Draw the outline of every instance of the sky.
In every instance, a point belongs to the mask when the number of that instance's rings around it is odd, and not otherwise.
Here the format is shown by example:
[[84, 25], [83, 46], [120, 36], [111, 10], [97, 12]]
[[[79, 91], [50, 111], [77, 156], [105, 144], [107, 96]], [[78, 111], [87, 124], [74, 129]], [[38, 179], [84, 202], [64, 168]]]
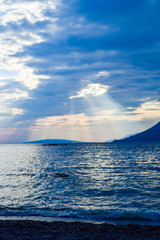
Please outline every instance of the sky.
[[158, 92], [160, 88], [160, 16], [159, 12], [160, 6], [160, 0], [100, 0], [70, 0], [66, 1], [62, 0], [0, 0], [1, 9], [0, 14], [0, 143], [11, 143], [31, 141], [42, 139], [66, 139], [83, 141], [102, 142], [108, 140], [121, 138], [127, 135], [143, 131], [158, 122], [160, 118], [160, 104]]

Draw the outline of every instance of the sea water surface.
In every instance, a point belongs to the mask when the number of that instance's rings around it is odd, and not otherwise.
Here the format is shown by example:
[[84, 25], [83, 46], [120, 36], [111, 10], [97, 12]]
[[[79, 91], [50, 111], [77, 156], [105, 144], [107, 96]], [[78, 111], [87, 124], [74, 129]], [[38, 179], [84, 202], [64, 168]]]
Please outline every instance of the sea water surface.
[[141, 143], [119, 144], [93, 143], [91, 144], [69, 144], [65, 146], [44, 146], [36, 144], [0, 145], [0, 218], [17, 217], [30, 217], [57, 218], [78, 219], [82, 221], [109, 221], [130, 222], [156, 224], [160, 224], [160, 143]]

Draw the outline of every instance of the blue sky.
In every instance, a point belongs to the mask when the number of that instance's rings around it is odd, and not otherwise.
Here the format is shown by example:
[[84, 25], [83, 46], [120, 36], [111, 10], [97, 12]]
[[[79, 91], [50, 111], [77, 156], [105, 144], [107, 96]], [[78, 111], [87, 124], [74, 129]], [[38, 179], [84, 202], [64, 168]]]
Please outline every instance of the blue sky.
[[156, 0], [103, 0], [99, 1], [81, 0], [71, 0], [67, 1], [59, 0], [39, 0], [35, 1], [15, 0], [0, 0], [1, 7], [0, 20], [0, 130], [0, 143], [31, 141], [32, 140], [47, 138], [71, 139], [85, 141], [102, 141], [123, 137], [128, 134], [142, 131], [159, 121], [160, 117], [160, 104], [157, 93], [160, 88], [160, 17], [159, 13], [160, 1]]

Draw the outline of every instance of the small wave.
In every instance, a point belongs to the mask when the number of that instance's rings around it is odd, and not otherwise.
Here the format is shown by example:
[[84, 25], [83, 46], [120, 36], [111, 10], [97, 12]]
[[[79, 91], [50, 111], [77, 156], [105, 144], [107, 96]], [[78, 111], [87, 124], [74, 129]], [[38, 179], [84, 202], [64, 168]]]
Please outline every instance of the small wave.
[[111, 212], [109, 216], [108, 217], [112, 219], [112, 218], [115, 219], [124, 219], [124, 220], [126, 219], [141, 220], [154, 221], [159, 222], [160, 220], [160, 212], [155, 210], [146, 211], [138, 210], [118, 210]]
[[160, 167], [152, 167], [148, 170], [157, 171], [155, 172], [160, 172]]
[[122, 189], [123, 188], [119, 189], [107, 190], [91, 189], [88, 189], [82, 193], [89, 196], [93, 196], [93, 195], [98, 197], [100, 196], [104, 197], [105, 196], [120, 195], [122, 196], [125, 195], [134, 195], [139, 193], [138, 190], [137, 190], [133, 188], [126, 188]]
[[67, 178], [71, 175], [61, 172], [63, 173], [58, 172], [52, 175], [56, 178], [60, 178], [58, 177], [63, 178]]
[[22, 208], [12, 209], [7, 209], [1, 208], [0, 211], [0, 217], [19, 216], [26, 216], [33, 217], [31, 216], [48, 217], [52, 217], [79, 219], [83, 220], [98, 221], [105, 221], [105, 222], [110, 221], [117, 222], [115, 221], [123, 222], [127, 221], [128, 222], [136, 222], [137, 224], [140, 222], [147, 223], [147, 222], [151, 224], [154, 223], [160, 225], [160, 212], [155, 210], [146, 211], [136, 210], [119, 210], [117, 209], [100, 211], [98, 210], [91, 211], [91, 210], [78, 209], [77, 211], [72, 209], [62, 207], [62, 208], [51, 209], [47, 208], [39, 209], [32, 209], [32, 210]]
[[48, 173], [41, 173], [37, 176], [42, 179], [43, 178], [66, 178], [70, 177], [70, 175], [64, 172], [51, 172], [53, 173], [50, 172]]
[[143, 221], [156, 222], [160, 224], [160, 212], [155, 210], [148, 211], [132, 210], [112, 210], [107, 211], [99, 211], [83, 212], [76, 212], [78, 213], [73, 212], [69, 214], [67, 213], [62, 216], [62, 217], [81, 218], [86, 219], [101, 220], [105, 221], [110, 220], [120, 220], [125, 221], [129, 220], [138, 221]]

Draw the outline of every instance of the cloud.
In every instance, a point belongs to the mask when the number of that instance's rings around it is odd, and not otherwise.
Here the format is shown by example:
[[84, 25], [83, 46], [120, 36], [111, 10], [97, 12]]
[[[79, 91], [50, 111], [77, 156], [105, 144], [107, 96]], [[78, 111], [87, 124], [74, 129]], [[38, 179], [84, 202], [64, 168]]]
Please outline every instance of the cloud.
[[[98, 117], [97, 119], [104, 121], [104, 120], [117, 121], [123, 121], [136, 122], [140, 122], [160, 118], [160, 102], [156, 101], [149, 101], [141, 104], [139, 107], [135, 108], [129, 107], [126, 109], [125, 108], [121, 110], [117, 109], [113, 109], [111, 112], [104, 110], [100, 112], [99, 113], [97, 117]], [[95, 119], [96, 121], [96, 118]]]
[[131, 120], [138, 121], [140, 121], [150, 119], [159, 118], [160, 116], [160, 102], [158, 101], [147, 101], [149, 102], [142, 103], [140, 107], [136, 108], [132, 113], [136, 115], [135, 116], [131, 116]]
[[4, 117], [4, 119], [8, 118], [8, 120], [10, 120], [9, 117], [13, 117], [17, 115], [23, 115], [24, 111], [24, 109], [16, 107], [13, 107], [15, 102], [16, 102], [23, 99], [29, 99], [29, 97], [28, 92], [19, 90], [20, 89], [15, 89], [14, 92], [8, 92], [10, 91], [5, 92], [1, 92], [0, 95], [0, 111], [1, 121]]
[[1, 4], [0, 25], [1, 30], [0, 33], [0, 71], [1, 75], [0, 82], [1, 80], [0, 86], [2, 90], [0, 94], [1, 111], [1, 115], [10, 114], [11, 116], [20, 115], [24, 114], [24, 109], [17, 107], [22, 101], [31, 99], [29, 92], [37, 88], [43, 79], [48, 79], [47, 74], [38, 74], [37, 69], [31, 66], [30, 62], [35, 61], [27, 54], [23, 54], [26, 48], [35, 45], [44, 42], [43, 32], [46, 31], [41, 26], [42, 23], [47, 21], [51, 22], [55, 22], [56, 17], [47, 16], [46, 12], [54, 14], [58, 11], [57, 9], [61, 4], [61, 0], [33, 1], [24, 1], [26, 0], [18, 1], [9, 0], [11, 1], [5, 1], [1, 0], [0, 3]]
[[[140, 122], [160, 118], [160, 102], [158, 101], [149, 101], [141, 104], [139, 107], [135, 108], [129, 107], [125, 110], [125, 109], [121, 112], [116, 110], [116, 111], [108, 115], [107, 113], [106, 115], [106, 119], [114, 121], [123, 121], [136, 122]], [[105, 115], [105, 111], [103, 111], [103, 116]], [[128, 110], [130, 111], [125, 111]]]
[[33, 90], [33, 89], [37, 88], [38, 84], [39, 86], [40, 80], [41, 79], [46, 79], [49, 77], [45, 75], [36, 75], [34, 74], [34, 70], [35, 69], [31, 68], [25, 66], [21, 68], [21, 70], [18, 75], [15, 79], [15, 81], [19, 82], [25, 85], [29, 90]]
[[12, 115], [22, 115], [24, 111], [23, 109], [13, 108], [12, 109]]
[[113, 118], [117, 112], [117, 109], [112, 109], [114, 110], [105, 110], [98, 112], [94, 115], [86, 115], [85, 113], [77, 114], [69, 114], [61, 116], [54, 116], [42, 118], [40, 118], [35, 121], [35, 125], [41, 127], [59, 127], [57, 128], [66, 127], [70, 127], [70, 128], [79, 126], [79, 127], [95, 125], [99, 124], [107, 120], [113, 120]]
[[15, 108], [10, 108], [6, 106], [5, 108], [2, 104], [2, 106], [0, 106], [0, 114], [3, 115], [4, 118], [4, 114], [6, 116], [12, 115], [10, 116], [21, 115], [22, 115], [24, 111], [23, 109]]
[[108, 77], [110, 74], [110, 72], [106, 71], [102, 71], [98, 72], [96, 75], [95, 73], [95, 77]]
[[37, 22], [38, 21], [43, 21], [47, 19], [48, 19], [44, 14], [46, 10], [55, 11], [57, 7], [60, 3], [60, 1], [53, 0], [39, 1], [24, 1], [26, 0], [21, 1], [17, 1], [11, 0], [8, 2], [4, 1], [6, 0], [2, 0], [0, 1], [1, 5], [1, 11], [3, 14], [1, 18], [2, 18], [2, 24], [6, 26], [9, 23], [20, 23], [23, 19], [27, 19], [29, 22], [33, 24]]
[[100, 84], [101, 83], [96, 83], [94, 84], [90, 84], [85, 88], [81, 90], [78, 93], [77, 91], [77, 95], [73, 96], [70, 96], [69, 99], [78, 98], [85, 98], [89, 96], [99, 96], [107, 92], [109, 88], [109, 86]]
[[41, 127], [59, 127], [57, 128], [65, 127], [69, 127], [71, 128], [75, 126], [83, 127], [84, 126], [90, 126], [95, 125], [104, 124], [108, 122], [116, 122], [127, 121], [131, 122], [142, 121], [156, 118], [155, 119], [160, 117], [160, 102], [156, 101], [149, 101], [151, 102], [146, 102], [140, 105], [141, 106], [135, 109], [133, 108], [128, 108], [128, 110], [124, 108], [120, 110], [121, 109], [102, 110], [98, 112], [97, 112], [93, 115], [86, 115], [85, 113], [77, 114], [71, 114], [60, 116], [54, 116], [42, 118], [40, 118], [35, 121], [35, 125]]
[[[13, 1], [11, 0], [8, 2], [1, 0], [1, 16], [0, 14], [1, 27], [3, 30], [0, 34], [0, 44], [1, 54], [0, 61], [1, 69], [5, 69], [9, 72], [14, 70], [17, 76], [13, 80], [21, 83], [30, 90], [37, 88], [40, 82], [40, 80], [45, 77], [35, 73], [35, 69], [27, 65], [32, 60], [29, 60], [28, 56], [18, 57], [14, 56], [23, 52], [25, 47], [31, 46], [34, 44], [38, 44], [44, 41], [44, 38], [42, 37], [42, 33], [44, 29], [40, 27], [36, 27], [36, 22], [43, 22], [48, 21], [52, 22], [56, 21], [54, 17], [48, 17], [46, 14], [47, 11], [54, 13], [58, 10], [57, 9], [61, 4], [60, 0], [58, 1], [54, 0], [40, 1]], [[28, 21], [29, 25], [26, 25]]]
[[30, 60], [30, 58], [26, 57], [20, 58], [13, 55], [17, 54], [19, 52], [23, 51], [24, 47], [27, 46], [33, 45], [35, 43], [39, 43], [43, 41], [41, 37], [34, 33], [31, 33], [27, 31], [23, 30], [21, 31], [23, 32], [15, 33], [14, 31], [8, 32], [0, 33], [0, 45], [1, 49], [0, 64], [0, 68], [8, 72], [9, 76], [11, 71], [14, 71], [14, 75], [13, 80], [15, 79], [17, 81], [22, 83], [26, 87], [30, 90], [34, 89], [35, 88], [39, 85], [41, 76], [37, 74], [35, 74], [35, 70], [27, 65]]
[[53, 126], [64, 127], [69, 126], [69, 127], [73, 126], [77, 126], [82, 125], [80, 126], [88, 125], [88, 117], [84, 116], [86, 115], [82, 113], [83, 114], [72, 114], [61, 116], [56, 116], [48, 117], [36, 120], [36, 126]]
[[29, 99], [29, 95], [27, 91], [22, 91], [18, 89], [16, 89], [15, 92], [11, 93], [13, 92], [10, 92], [0, 93], [0, 102], [3, 102], [10, 101], [8, 102], [15, 101], [22, 99]]

